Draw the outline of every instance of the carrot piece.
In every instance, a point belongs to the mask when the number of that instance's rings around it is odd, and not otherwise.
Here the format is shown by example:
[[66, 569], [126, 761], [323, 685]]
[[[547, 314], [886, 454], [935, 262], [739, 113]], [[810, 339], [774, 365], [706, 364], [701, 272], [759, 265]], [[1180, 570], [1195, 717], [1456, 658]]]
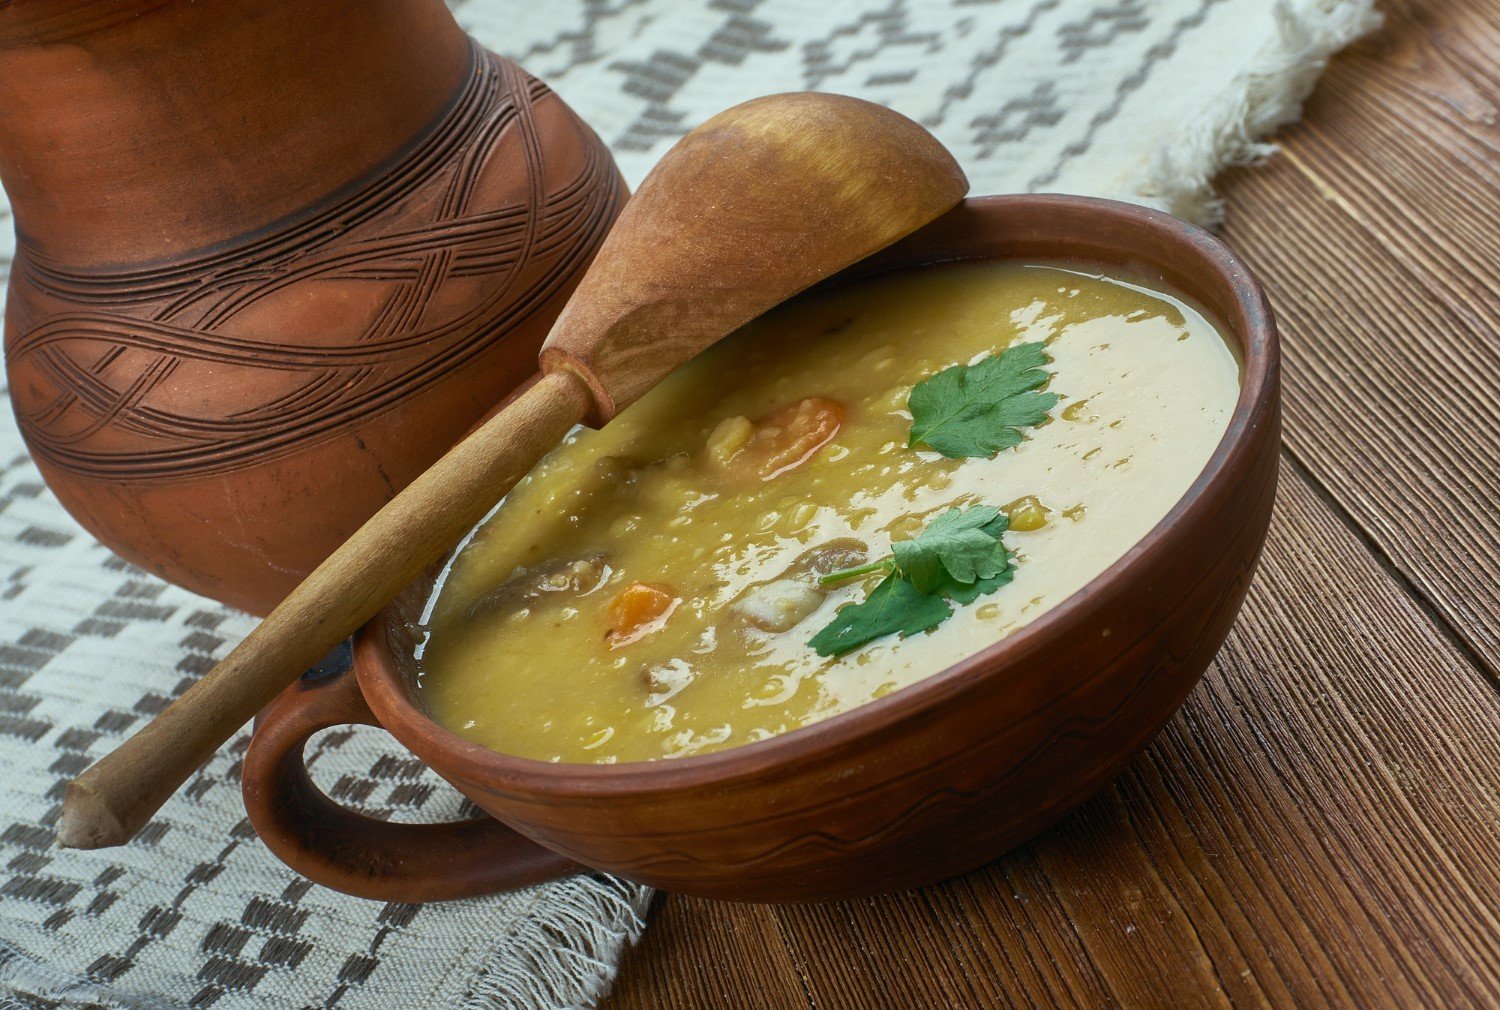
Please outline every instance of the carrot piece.
[[841, 428], [845, 413], [843, 405], [836, 401], [820, 397], [811, 397], [779, 409], [759, 420], [745, 452], [745, 462], [764, 480], [770, 480], [803, 464], [819, 449], [832, 440]]
[[612, 625], [606, 637], [612, 649], [632, 643], [659, 629], [681, 600], [666, 587], [640, 582], [633, 582], [622, 589], [609, 604], [609, 616]]

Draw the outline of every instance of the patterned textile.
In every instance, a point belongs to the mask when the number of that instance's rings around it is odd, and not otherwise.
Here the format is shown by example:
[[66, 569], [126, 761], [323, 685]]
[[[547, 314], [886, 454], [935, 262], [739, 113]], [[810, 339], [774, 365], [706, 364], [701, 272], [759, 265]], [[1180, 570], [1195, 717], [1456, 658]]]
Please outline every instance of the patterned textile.
[[[50, 845], [63, 785], [199, 677], [252, 626], [250, 618], [148, 577], [95, 544], [54, 502], [29, 461], [6, 408], [0, 430], [0, 1007], [524, 1007], [592, 1005], [608, 987], [621, 952], [640, 932], [650, 892], [601, 876], [586, 876], [493, 898], [426, 906], [364, 902], [309, 884], [271, 857], [250, 831], [239, 802], [238, 770], [247, 734], [228, 744], [133, 844], [110, 852], [63, 852]], [[1076, 190], [1139, 200], [1209, 223], [1216, 211], [1207, 182], [1221, 165], [1264, 153], [1256, 140], [1293, 116], [1327, 55], [1372, 24], [1368, 0], [784, 0], [469, 0], [453, 3], [461, 20], [480, 40], [546, 80], [602, 133], [634, 184], [682, 131], [727, 105], [758, 94], [806, 88], [851, 93], [890, 105], [927, 124], [959, 154], [977, 191]], [[378, 816], [446, 820], [462, 813], [458, 796], [376, 730], [329, 730], [308, 749], [315, 776], [336, 798]], [[0, 199], [0, 282], [12, 248], [5, 202]]]

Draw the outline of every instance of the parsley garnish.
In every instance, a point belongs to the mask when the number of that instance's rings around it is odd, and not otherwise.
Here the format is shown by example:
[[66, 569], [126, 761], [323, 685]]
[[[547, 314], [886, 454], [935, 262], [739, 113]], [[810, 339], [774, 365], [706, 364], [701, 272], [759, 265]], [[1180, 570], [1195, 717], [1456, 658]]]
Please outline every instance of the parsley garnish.
[[1039, 425], [1058, 400], [1057, 394], [1037, 392], [1050, 376], [1043, 366], [1049, 362], [1043, 343], [1035, 342], [1012, 346], [973, 365], [953, 365], [913, 386], [908, 403], [913, 418], [908, 446], [923, 444], [949, 458], [988, 457], [1022, 442], [1021, 427]]
[[944, 597], [925, 595], [901, 575], [893, 572], [887, 576], [863, 602], [843, 607], [830, 624], [813, 636], [809, 644], [821, 656], [840, 655], [876, 639], [895, 633], [913, 634], [935, 627], [951, 615], [951, 606]]
[[949, 599], [965, 605], [1011, 581], [1014, 561], [1000, 539], [1008, 526], [1007, 516], [991, 506], [975, 506], [965, 510], [952, 508], [936, 518], [914, 539], [893, 543], [893, 557], [858, 567], [829, 573], [819, 580], [826, 585], [881, 571], [887, 576], [864, 601], [841, 608], [830, 623], [810, 640], [811, 647], [822, 656], [840, 655], [886, 635], [900, 633], [908, 635], [934, 628], [953, 613]]
[[[892, 633], [909, 635], [934, 628], [952, 614], [952, 602], [967, 605], [1013, 580], [1013, 557], [1000, 541], [1009, 519], [993, 506], [975, 506], [968, 509], [950, 509], [932, 521], [916, 538], [892, 543], [893, 556], [872, 563], [827, 574], [819, 580], [826, 585], [881, 572], [885, 577], [864, 601], [841, 608], [829, 625], [817, 633], [808, 643], [821, 656], [837, 656]], [[990, 457], [1023, 441], [1020, 428], [1042, 424], [1059, 396], [1038, 391], [1048, 380], [1046, 346], [1035, 342], [1010, 347], [975, 364], [951, 366], [914, 386], [907, 402], [913, 418], [908, 446], [923, 444], [949, 458]]]
[[897, 566], [919, 591], [930, 594], [937, 591], [948, 577], [961, 584], [970, 585], [980, 578], [991, 578], [1008, 568], [1008, 557], [999, 539], [1008, 527], [1008, 518], [996, 507], [976, 506], [965, 510], [951, 509], [936, 518], [916, 538], [892, 543], [892, 549]]

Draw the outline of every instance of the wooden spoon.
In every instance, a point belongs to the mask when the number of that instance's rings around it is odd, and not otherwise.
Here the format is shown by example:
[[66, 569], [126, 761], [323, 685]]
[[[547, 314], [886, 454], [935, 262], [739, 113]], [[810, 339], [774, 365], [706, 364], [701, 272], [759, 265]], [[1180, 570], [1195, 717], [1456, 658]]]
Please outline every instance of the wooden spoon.
[[210, 672], [137, 733], [69, 784], [56, 833], [61, 846], [97, 849], [126, 842], [214, 751], [300, 674], [366, 621], [463, 536], [575, 423], [604, 424], [681, 364], [765, 310], [927, 223], [962, 199], [968, 184], [951, 155], [919, 125], [885, 108], [848, 97], [801, 92], [758, 99], [722, 112], [687, 135], [664, 156], [626, 207], [541, 350], [541, 380], [448, 452], [364, 524]]

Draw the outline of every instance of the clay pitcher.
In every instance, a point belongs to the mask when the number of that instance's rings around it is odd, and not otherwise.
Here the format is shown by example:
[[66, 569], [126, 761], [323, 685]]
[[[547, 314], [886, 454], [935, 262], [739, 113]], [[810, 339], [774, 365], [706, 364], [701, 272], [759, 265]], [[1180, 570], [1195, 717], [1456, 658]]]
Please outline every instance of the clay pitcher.
[[119, 555], [167, 579], [258, 614], [269, 610], [305, 573], [532, 372], [539, 345], [627, 195], [612, 160], [595, 135], [547, 87], [467, 38], [440, 0], [214, 0], [0, 0], [0, 178], [13, 205], [18, 241], [4, 322], [9, 387], [22, 432], [51, 489], [78, 520]]

